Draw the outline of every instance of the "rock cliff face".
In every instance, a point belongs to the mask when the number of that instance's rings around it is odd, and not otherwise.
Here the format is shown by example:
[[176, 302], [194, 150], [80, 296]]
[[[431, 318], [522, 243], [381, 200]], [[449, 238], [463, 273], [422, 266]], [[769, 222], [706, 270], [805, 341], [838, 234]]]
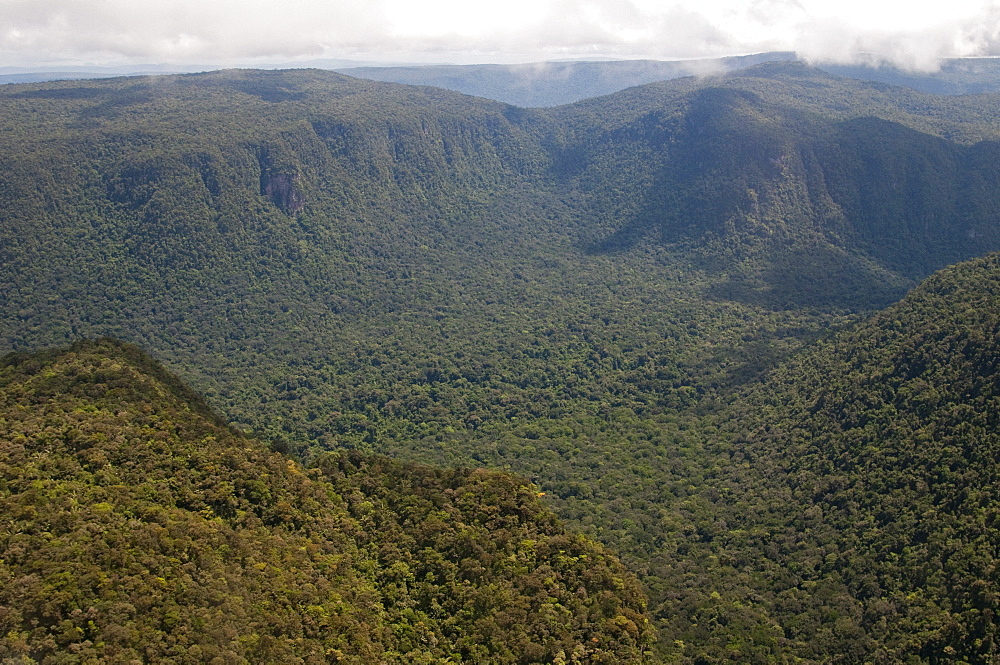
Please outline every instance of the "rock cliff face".
[[298, 175], [282, 173], [262, 175], [261, 193], [286, 213], [297, 213], [304, 207], [305, 199], [304, 195], [297, 186]]

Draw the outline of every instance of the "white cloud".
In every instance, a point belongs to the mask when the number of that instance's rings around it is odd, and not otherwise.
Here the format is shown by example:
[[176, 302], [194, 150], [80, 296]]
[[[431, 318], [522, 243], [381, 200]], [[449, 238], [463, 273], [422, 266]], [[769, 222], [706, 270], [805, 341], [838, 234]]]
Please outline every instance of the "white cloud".
[[133, 61], [139, 59], [173, 62], [211, 61], [216, 63], [259, 56], [276, 57], [320, 56], [329, 51], [367, 48], [385, 38], [384, 27], [387, 21], [376, 0], [338, 0], [334, 3], [305, 0], [0, 0], [0, 25], [8, 26], [0, 34], [0, 52], [6, 61], [25, 60]]
[[917, 0], [583, 0], [510, 0], [474, 3], [463, 0], [0, 0], [0, 63], [9, 64], [149, 62], [223, 64], [249, 61], [335, 57], [399, 60], [522, 61], [560, 57], [704, 57], [769, 50], [796, 50], [812, 60], [850, 61], [859, 57], [927, 69], [942, 55], [1000, 55], [1000, 0], [950, 0], [946, 3]]
[[1000, 55], [1000, 7], [995, 3], [975, 5], [967, 0], [957, 0], [950, 12], [929, 12], [908, 17], [901, 13], [897, 25], [893, 25], [889, 14], [877, 14], [878, 20], [863, 14], [808, 20], [799, 25], [792, 47], [808, 60], [845, 63], [865, 61], [876, 64], [888, 63], [911, 70], [934, 70], [940, 58], [949, 57]]

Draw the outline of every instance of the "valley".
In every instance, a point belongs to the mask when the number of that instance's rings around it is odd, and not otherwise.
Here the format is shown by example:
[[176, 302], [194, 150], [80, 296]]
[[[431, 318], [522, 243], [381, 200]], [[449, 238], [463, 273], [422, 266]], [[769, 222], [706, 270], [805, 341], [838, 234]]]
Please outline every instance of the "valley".
[[[468, 471], [432, 471], [414, 465], [512, 472], [534, 486], [563, 525], [611, 548], [643, 587], [652, 628], [617, 633], [606, 662], [990, 662], [995, 659], [997, 454], [994, 437], [997, 251], [1000, 247], [1000, 152], [995, 95], [946, 97], [834, 76], [795, 62], [777, 61], [714, 77], [673, 79], [553, 108], [526, 109], [437, 89], [366, 81], [328, 72], [231, 70], [204, 74], [12, 85], [0, 90], [0, 350], [22, 354], [107, 336], [137, 344], [203, 397], [217, 428], [249, 435], [329, 476], [331, 453], [341, 456], [333, 491], [348, 497], [352, 464], [373, 471], [390, 493], [405, 477], [433, 495], [439, 482], [466, 483]], [[581, 632], [547, 642], [527, 635], [519, 655], [504, 654], [498, 637], [489, 656], [453, 646], [467, 662], [552, 662], [560, 648], [568, 659]], [[379, 563], [386, 571], [421, 549], [401, 536]], [[634, 628], [642, 625], [638, 586], [619, 597]], [[375, 593], [390, 594], [379, 573], [367, 576]], [[373, 653], [391, 643], [372, 637]]]

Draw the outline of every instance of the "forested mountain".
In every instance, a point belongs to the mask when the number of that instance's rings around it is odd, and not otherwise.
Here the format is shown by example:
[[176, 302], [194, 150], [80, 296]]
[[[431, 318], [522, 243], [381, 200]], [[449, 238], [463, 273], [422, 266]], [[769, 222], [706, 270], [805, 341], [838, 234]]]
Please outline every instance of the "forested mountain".
[[681, 637], [692, 655], [710, 653], [719, 658], [799, 658], [809, 662], [995, 662], [1000, 649], [996, 619], [1000, 604], [1000, 477], [1000, 439], [997, 422], [1000, 393], [1000, 255], [993, 255], [938, 272], [901, 301], [870, 320], [820, 342], [752, 387], [702, 425], [707, 475], [697, 501], [660, 498], [686, 515], [697, 505], [699, 520], [677, 526], [687, 530], [687, 539], [667, 538], [673, 548], [649, 553], [664, 580], [657, 612], [671, 626], [663, 631]]
[[352, 76], [371, 80], [437, 87], [524, 107], [550, 107], [614, 93], [629, 87], [693, 75], [719, 73], [742, 69], [764, 62], [796, 59], [793, 53], [770, 52], [759, 54], [697, 60], [660, 61], [654, 60], [590, 61], [562, 61], [507, 65], [489, 64], [461, 65], [359, 66], [341, 68], [334, 71]]
[[1000, 256], [994, 255], [939, 272], [897, 304], [860, 327], [828, 341], [774, 374], [746, 403], [754, 428], [737, 440], [734, 461], [765, 472], [771, 488], [780, 477], [785, 497], [807, 509], [797, 515], [786, 509], [789, 526], [805, 535], [808, 543], [775, 542], [782, 566], [844, 585], [857, 601], [850, 618], [864, 628], [870, 641], [856, 646], [891, 662], [943, 653], [961, 662], [992, 662], [999, 650], [996, 616], [1000, 606], [1000, 518], [1000, 443], [997, 406], [1000, 399]]
[[[884, 663], [899, 655], [932, 662], [954, 649], [985, 663], [996, 647], [965, 650], [944, 630], [949, 618], [924, 606], [902, 623], [862, 595], [857, 584], [822, 567], [796, 572], [819, 531], [799, 520], [808, 496], [787, 481], [754, 412], [794, 419], [754, 402], [757, 389], [795, 405], [808, 386], [782, 388], [783, 363], [817, 341], [874, 330], [850, 327], [944, 266], [1000, 248], [1000, 151], [996, 96], [943, 97], [836, 77], [796, 63], [771, 63], [726, 76], [669, 80], [554, 109], [525, 109], [440, 90], [364, 81], [322, 71], [231, 71], [194, 75], [4, 86], [0, 99], [0, 348], [21, 351], [106, 335], [139, 343], [195, 387], [230, 426], [251, 431], [312, 462], [336, 485], [360, 477], [398, 478], [436, 506], [438, 482], [466, 482], [466, 476], [364, 460], [373, 452], [412, 462], [507, 469], [532, 478], [562, 519], [617, 549], [646, 586], [656, 611], [662, 657], [682, 661], [862, 662], [882, 644]], [[881, 599], [910, 613], [906, 594], [919, 593], [974, 635], [973, 620], [931, 585], [901, 580], [897, 596], [891, 562], [871, 568]], [[399, 501], [373, 483], [373, 513], [391, 535]], [[846, 539], [828, 552], [849, 558]], [[840, 520], [828, 533], [854, 533]], [[333, 463], [323, 454], [352, 449]]]
[[[372, 80], [437, 87], [525, 107], [550, 107], [614, 93], [629, 87], [688, 76], [703, 76], [742, 70], [764, 62], [797, 60], [796, 54], [789, 52], [771, 52], [744, 56], [696, 60], [662, 61], [640, 60], [612, 61], [562, 61], [507, 65], [433, 65], [353, 66], [336, 69], [340, 73]], [[830, 73], [864, 81], [874, 81], [907, 87], [929, 93], [952, 95], [993, 93], [1000, 92], [1000, 66], [994, 58], [957, 58], [943, 60], [936, 71], [909, 71], [889, 65], [843, 65], [816, 63], [816, 67]]]
[[682, 403], [791, 350], [842, 312], [886, 304], [931, 270], [1000, 246], [995, 219], [999, 189], [992, 98], [939, 98], [839, 79], [793, 64], [760, 67], [744, 76], [662, 83], [547, 112], [528, 111], [436, 90], [365, 82], [323, 72], [244, 72], [5, 87], [0, 98], [4, 131], [2, 162], [2, 346], [25, 349], [105, 334], [136, 341], [174, 363], [233, 422], [276, 436], [283, 432], [327, 446], [336, 435], [376, 448], [453, 429], [473, 434], [481, 424], [592, 409], [613, 394], [611, 403], [637, 409]]
[[642, 593], [633, 575], [595, 543], [565, 532], [538, 500], [534, 488], [515, 477], [487, 471], [440, 471], [352, 454], [326, 456], [309, 470], [231, 431], [186, 387], [133, 347], [103, 340], [36, 355], [10, 354], [0, 364], [0, 653], [5, 663], [144, 662], [156, 663], [257, 662], [429, 663], [642, 662], [650, 633]]

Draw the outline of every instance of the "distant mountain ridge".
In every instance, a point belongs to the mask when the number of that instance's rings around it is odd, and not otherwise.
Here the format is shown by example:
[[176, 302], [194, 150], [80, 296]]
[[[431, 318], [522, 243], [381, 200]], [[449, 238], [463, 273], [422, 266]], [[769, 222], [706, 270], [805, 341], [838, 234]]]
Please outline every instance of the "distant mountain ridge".
[[[994, 95], [945, 97], [840, 77], [793, 62], [777, 62], [725, 75], [666, 80], [551, 109], [527, 109], [435, 88], [367, 81], [320, 70], [249, 71], [16, 85], [0, 89], [0, 346], [23, 351], [105, 334], [139, 342], [195, 387], [226, 422], [312, 460], [350, 497], [350, 518], [379, 525], [421, 550], [436, 539], [462, 555], [469, 542], [448, 530], [459, 495], [490, 491], [478, 475], [410, 467], [409, 463], [507, 469], [532, 479], [564, 520], [614, 547], [641, 576], [653, 604], [661, 655], [679, 662], [814, 662], [944, 658], [963, 635], [975, 635], [962, 657], [986, 665], [996, 650], [979, 610], [992, 610], [991, 595], [949, 596], [936, 581], [894, 570], [894, 554], [926, 571], [933, 561], [906, 511], [879, 513], [881, 496], [833, 492], [821, 516], [809, 502], [823, 499], [825, 472], [854, 462], [801, 450], [796, 462], [771, 453], [767, 423], [752, 418], [757, 411], [787, 425], [773, 440], [799, 451], [802, 441], [829, 441], [831, 451], [849, 449], [866, 426], [898, 407], [875, 383], [851, 393], [852, 369], [895, 380], [894, 346], [876, 354], [893, 311], [916, 334], [935, 313], [893, 309], [870, 325], [852, 326], [946, 265], [1000, 249], [999, 106]], [[856, 339], [862, 356], [831, 362], [827, 401], [797, 404], [828, 378], [805, 368], [813, 383], [796, 384], [794, 357], [825, 339]], [[378, 565], [404, 625], [426, 620], [405, 613], [412, 589], [434, 590]], [[933, 414], [931, 394], [913, 383], [897, 400], [907, 415]], [[375, 537], [353, 542], [372, 557], [384, 547], [413, 571], [407, 547]], [[960, 583], [992, 564], [959, 557], [951, 571]], [[989, 408], [961, 394], [952, 401], [970, 424]], [[249, 510], [223, 496], [194, 493], [191, 505]], [[980, 325], [982, 317], [945, 309], [942, 328]], [[571, 658], [568, 641], [542, 655], [520, 637], [526, 659]], [[634, 618], [602, 624], [638, 649]], [[966, 345], [983, 376], [993, 376], [985, 345]], [[948, 337], [919, 363], [953, 363]], [[991, 268], [960, 268], [971, 276], [963, 292], [992, 279]], [[80, 380], [98, 399], [128, 386]], [[402, 629], [395, 637], [416, 649], [425, 634]], [[547, 576], [530, 576], [529, 596], [545, 593]], [[859, 451], [896, 468], [875, 442]], [[764, 380], [763, 395], [783, 396], [787, 412], [752, 392]], [[475, 520], [503, 523], [504, 510], [476, 513]], [[921, 425], [902, 421], [897, 448]], [[838, 499], [867, 502], [863, 512], [842, 510]], [[412, 507], [418, 533], [397, 519]], [[856, 513], [880, 528], [854, 531]], [[973, 505], [944, 491], [960, 514]], [[426, 614], [445, 629], [452, 612]], [[371, 462], [374, 452], [409, 462]], [[837, 535], [863, 533], [866, 541], [853, 544]], [[959, 517], [939, 508], [935, 525]], [[514, 628], [526, 622], [509, 616], [495, 621]], [[963, 547], [981, 540], [942, 535]], [[485, 563], [466, 564], [470, 581]], [[901, 497], [920, 484], [907, 476]], [[990, 294], [971, 300], [991, 308]], [[30, 387], [46, 387], [45, 370]]]
[[[708, 59], [670, 60], [555, 61], [508, 65], [496, 64], [457, 65], [438, 64], [414, 65], [370, 64], [347, 61], [324, 60], [266, 65], [264, 69], [314, 68], [335, 71], [359, 78], [388, 82], [432, 86], [525, 107], [550, 107], [614, 93], [629, 87], [689, 76], [706, 76], [741, 70], [766, 62], [797, 61], [797, 54], [789, 52], [768, 52], [757, 54]], [[909, 87], [927, 93], [950, 95], [984, 94], [1000, 92], [1000, 61], [989, 58], [944, 59], [937, 71], [914, 72], [887, 65], [844, 65], [825, 63], [810, 63], [824, 71], [854, 79]], [[181, 67], [151, 64], [143, 66], [46, 68], [0, 67], [0, 84], [21, 83], [143, 75], [164, 75], [210, 71], [218, 68], [209, 66]]]
[[439, 87], [524, 107], [550, 107], [614, 93], [628, 87], [694, 75], [715, 74], [738, 70], [763, 62], [793, 60], [794, 53], [771, 53], [711, 59], [664, 61], [648, 60], [545, 62], [516, 65], [429, 65], [402, 67], [353, 67], [335, 69], [341, 73], [372, 80]]
[[[751, 55], [698, 60], [656, 61], [651, 60], [547, 62], [518, 65], [454, 65], [376, 66], [335, 68], [338, 72], [367, 79], [416, 85], [429, 85], [525, 107], [551, 107], [615, 93], [626, 88], [688, 76], [702, 77], [740, 71], [762, 63], [800, 61], [794, 52], [769, 52]], [[823, 71], [858, 80], [904, 86], [923, 92], [947, 95], [987, 94], [1000, 92], [1000, 60], [990, 58], [944, 59], [937, 71], [914, 72], [888, 65], [842, 65], [818, 62], [809, 64]]]
[[931, 72], [915, 72], [891, 66], [838, 65], [828, 64], [820, 65], [824, 70], [842, 76], [885, 83], [898, 86], [905, 86], [928, 93], [950, 95], [991, 94], [1000, 91], [1000, 59], [992, 58], [966, 58], [946, 59], [942, 61], [938, 70]]
[[[990, 98], [943, 98], [839, 78], [793, 63], [771, 63], [733, 75], [656, 83], [550, 111], [522, 109], [435, 89], [369, 82], [320, 71], [250, 72], [8, 86], [0, 90], [0, 124], [7, 128], [0, 174], [4, 187], [0, 282], [7, 293], [0, 330], [6, 348], [56, 343], [78, 336], [119, 335], [182, 357], [202, 375], [210, 399], [224, 399], [235, 421], [271, 429], [251, 397], [237, 389], [251, 353], [274, 363], [272, 344], [281, 339], [296, 364], [310, 367], [294, 390], [276, 364], [265, 410], [290, 408], [316, 388], [340, 381], [324, 369], [330, 348], [347, 368], [355, 339], [376, 360], [389, 352], [415, 375], [494, 382], [495, 395], [566, 388], [568, 367], [555, 363], [548, 378], [528, 387], [520, 378], [536, 346], [554, 341], [563, 351], [576, 343], [568, 333], [515, 338], [528, 346], [470, 369], [440, 337], [447, 361], [418, 360], [428, 341], [382, 349], [375, 331], [398, 328], [402, 320], [419, 321], [419, 334], [448, 335], [471, 326], [486, 348], [498, 348], [508, 324], [478, 303], [491, 302], [525, 330], [570, 330], [586, 307], [599, 324], [587, 343], [598, 364], [644, 374], [639, 358], [612, 360], [605, 343], [629, 328], [614, 302], [586, 297], [592, 290], [648, 290], [673, 285], [651, 304], [670, 322], [676, 298], [707, 297], [779, 318], [808, 307], [865, 309], [886, 304], [936, 268], [1000, 247], [996, 110]], [[347, 386], [331, 403], [366, 416], [362, 425], [347, 419], [332, 429], [371, 437], [374, 424], [432, 406], [416, 393], [402, 410], [382, 409], [389, 396], [361, 399]], [[326, 418], [306, 420], [312, 406], [298, 413], [318, 437], [332, 428]], [[625, 390], [641, 401], [660, 399], [635, 389], [647, 382], [636, 378]], [[374, 376], [395, 366], [380, 360], [363, 370]], [[504, 412], [493, 396], [480, 419]], [[707, 328], [747, 325], [733, 321], [704, 319]], [[553, 291], [553, 275], [570, 289], [572, 296]], [[536, 395], [525, 404], [569, 398]], [[677, 359], [680, 346], [656, 351]], [[225, 352], [204, 354], [207, 340]], [[649, 251], [671, 258], [649, 263]], [[686, 340], [696, 329], [675, 332]], [[695, 278], [679, 277], [681, 265]]]

